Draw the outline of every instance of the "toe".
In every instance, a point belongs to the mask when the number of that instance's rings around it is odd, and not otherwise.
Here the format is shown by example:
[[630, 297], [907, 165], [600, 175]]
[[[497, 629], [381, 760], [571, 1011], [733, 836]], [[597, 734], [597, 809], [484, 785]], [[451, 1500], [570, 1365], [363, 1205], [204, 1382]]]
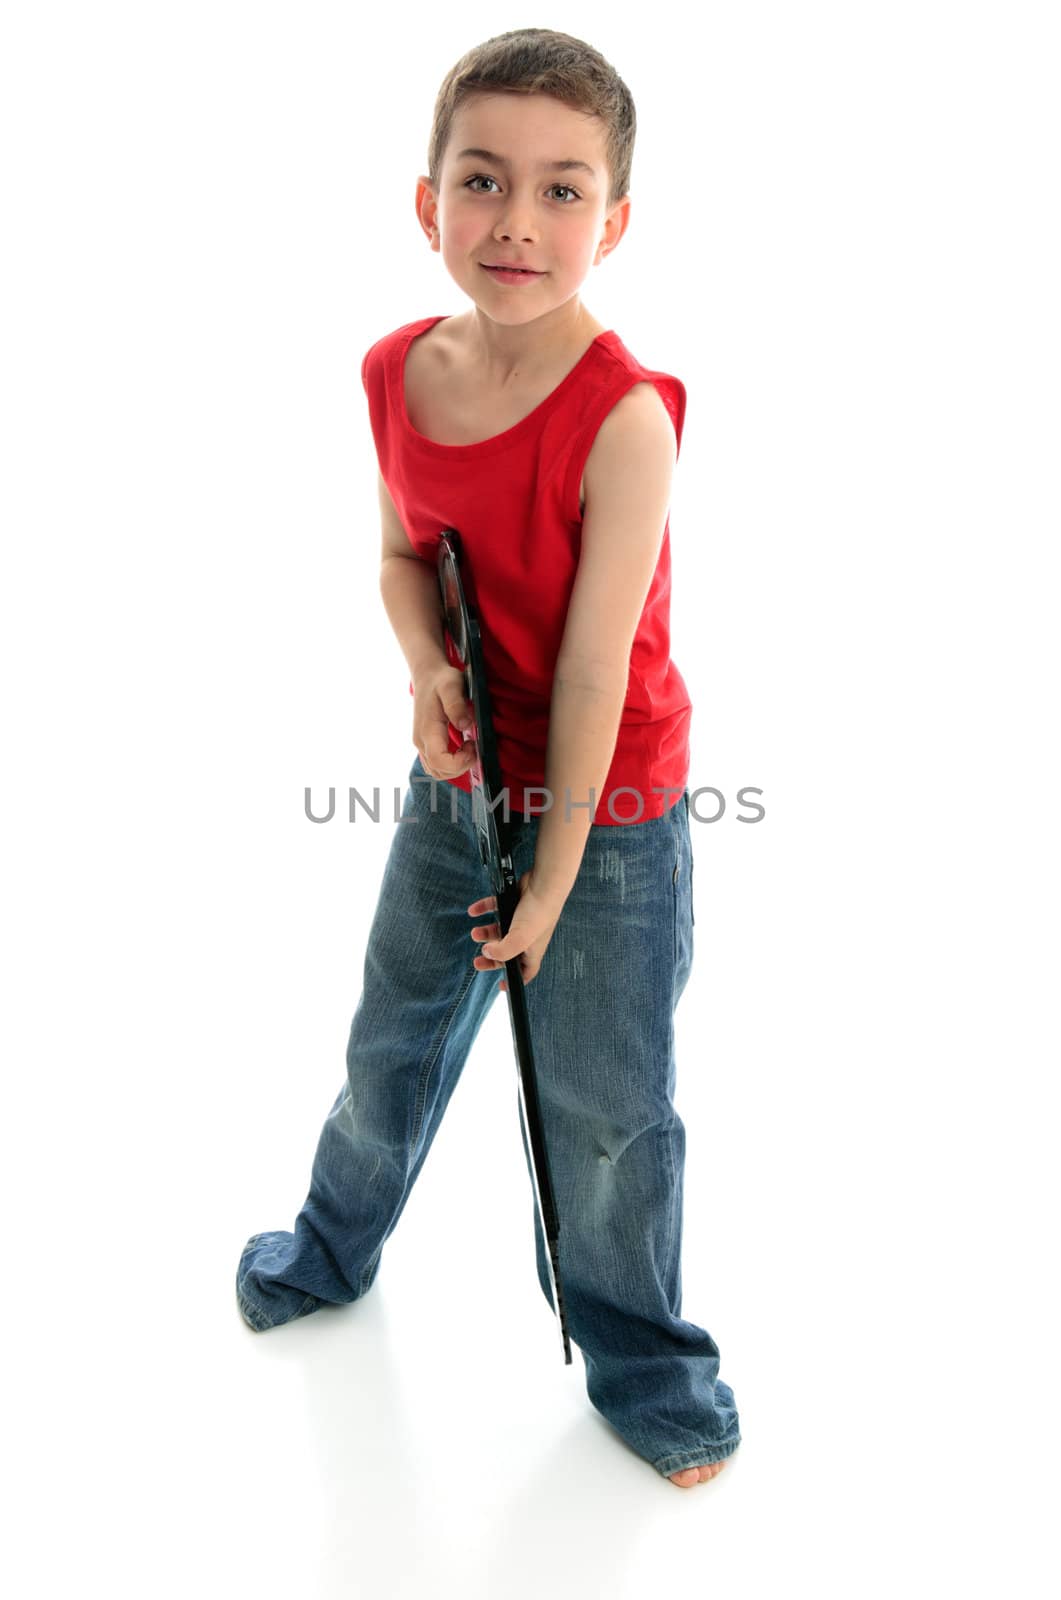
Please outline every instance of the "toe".
[[706, 1481], [718, 1475], [727, 1463], [726, 1459], [717, 1462], [703, 1464], [685, 1469], [670, 1475], [671, 1481], [683, 1487], [690, 1487], [699, 1482]]

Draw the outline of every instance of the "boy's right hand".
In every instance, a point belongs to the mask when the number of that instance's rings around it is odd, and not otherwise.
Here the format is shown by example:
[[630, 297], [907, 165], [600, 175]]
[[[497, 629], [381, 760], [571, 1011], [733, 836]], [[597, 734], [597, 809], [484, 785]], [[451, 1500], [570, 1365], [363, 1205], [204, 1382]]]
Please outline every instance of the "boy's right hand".
[[464, 674], [457, 668], [443, 665], [414, 677], [413, 741], [427, 775], [445, 779], [459, 776], [473, 765], [477, 753], [474, 739], [468, 740], [461, 751], [453, 752], [449, 746], [448, 722], [459, 728], [464, 718], [471, 727], [472, 707], [464, 692]]

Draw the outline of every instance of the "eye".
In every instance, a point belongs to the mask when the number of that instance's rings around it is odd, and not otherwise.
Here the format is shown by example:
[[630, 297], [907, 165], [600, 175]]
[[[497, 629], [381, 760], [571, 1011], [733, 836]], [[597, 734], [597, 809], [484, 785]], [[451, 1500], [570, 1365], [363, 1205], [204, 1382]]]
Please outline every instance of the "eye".
[[[495, 180], [487, 175], [477, 174], [464, 181], [463, 187], [470, 189], [474, 192], [481, 193], [490, 192], [484, 190], [472, 189], [472, 186], [480, 182], [493, 184], [497, 187]], [[551, 185], [551, 192], [561, 191], [577, 200], [581, 198], [579, 192], [570, 186], [562, 184]], [[573, 202], [566, 199], [563, 204], [567, 205]]]

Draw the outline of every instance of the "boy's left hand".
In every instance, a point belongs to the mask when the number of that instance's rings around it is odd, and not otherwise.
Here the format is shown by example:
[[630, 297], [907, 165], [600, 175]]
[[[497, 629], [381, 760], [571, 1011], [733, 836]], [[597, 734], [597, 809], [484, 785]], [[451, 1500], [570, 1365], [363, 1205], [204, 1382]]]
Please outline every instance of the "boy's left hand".
[[[500, 939], [500, 927], [498, 923], [478, 925], [471, 930], [471, 939], [484, 947], [483, 952], [474, 958], [473, 964], [480, 972], [504, 967], [506, 961], [520, 956], [520, 972], [525, 985], [536, 976], [560, 915], [560, 911], [553, 900], [545, 901], [533, 888], [533, 868], [522, 874], [518, 882], [520, 898], [505, 939]], [[468, 915], [473, 916], [497, 910], [496, 894], [478, 900], [468, 907]], [[507, 992], [507, 982], [502, 978], [498, 987]], [[484, 948], [489, 942], [489, 954]]]

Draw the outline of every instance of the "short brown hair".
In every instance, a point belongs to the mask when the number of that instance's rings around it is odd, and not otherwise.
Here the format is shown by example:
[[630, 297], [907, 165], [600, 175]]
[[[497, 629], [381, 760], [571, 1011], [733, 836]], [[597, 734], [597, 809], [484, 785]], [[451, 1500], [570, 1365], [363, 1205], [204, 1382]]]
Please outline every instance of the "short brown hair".
[[428, 152], [428, 178], [438, 193], [441, 167], [454, 116], [461, 104], [478, 92], [545, 93], [576, 109], [599, 116], [605, 124], [605, 153], [610, 176], [606, 211], [628, 195], [636, 128], [635, 106], [629, 89], [606, 59], [590, 45], [563, 32], [540, 28], [525, 28], [504, 32], [467, 51], [453, 66], [442, 83], [435, 105]]

